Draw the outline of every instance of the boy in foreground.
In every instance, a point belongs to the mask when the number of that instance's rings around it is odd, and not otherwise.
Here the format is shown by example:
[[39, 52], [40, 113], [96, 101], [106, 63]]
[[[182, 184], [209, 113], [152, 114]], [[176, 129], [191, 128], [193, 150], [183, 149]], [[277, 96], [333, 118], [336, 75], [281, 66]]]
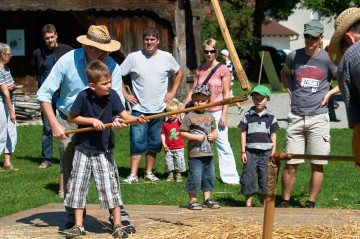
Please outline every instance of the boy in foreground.
[[[266, 86], [260, 85], [254, 88], [251, 94], [254, 105], [250, 110], [246, 112], [238, 127], [242, 130], [241, 137], [241, 158], [244, 165], [242, 175], [240, 179], [241, 189], [241, 193], [245, 195], [246, 199], [246, 207], [252, 207], [252, 196], [256, 191], [256, 179], [258, 179], [258, 193], [264, 196], [266, 192], [267, 165], [269, 156], [276, 152], [276, 131], [279, 127], [276, 117], [265, 107], [270, 100], [271, 94], [269, 89]], [[259, 177], [255, 177], [257, 173]]]
[[123, 204], [120, 195], [117, 167], [114, 158], [114, 136], [111, 129], [106, 129], [104, 124], [112, 122], [112, 126], [117, 129], [121, 129], [127, 126], [123, 121], [137, 119], [139, 123], [146, 123], [142, 116], [136, 118], [127, 113], [116, 91], [111, 89], [111, 74], [108, 67], [100, 61], [97, 60], [90, 63], [85, 71], [90, 88], [84, 90], [79, 93], [71, 108], [68, 121], [79, 125], [79, 128], [91, 126], [97, 131], [84, 132], [76, 134], [74, 160], [70, 178], [67, 187], [67, 194], [65, 198], [64, 205], [75, 209], [75, 225], [70, 229], [66, 230], [66, 238], [77, 238], [85, 235], [85, 231], [83, 225], [83, 213], [91, 177], [93, 173], [101, 208], [111, 209], [113, 216], [114, 224], [112, 237], [119, 238], [128, 238], [127, 232], [122, 228], [120, 216], [120, 206]]
[[[204, 206], [213, 209], [218, 209], [220, 208], [219, 204], [210, 198], [210, 192], [213, 190], [215, 181], [215, 171], [213, 155], [213, 148], [212, 144], [217, 137], [216, 124], [215, 118], [203, 108], [186, 114], [182, 122], [180, 129], [180, 136], [188, 141], [189, 167], [188, 180], [184, 190], [188, 192], [190, 201], [188, 209], [193, 210], [201, 210], [202, 206], [198, 203], [196, 195], [202, 190], [203, 192]], [[210, 89], [205, 85], [200, 85], [195, 88], [192, 95], [192, 100], [195, 107], [209, 103], [211, 94]]]

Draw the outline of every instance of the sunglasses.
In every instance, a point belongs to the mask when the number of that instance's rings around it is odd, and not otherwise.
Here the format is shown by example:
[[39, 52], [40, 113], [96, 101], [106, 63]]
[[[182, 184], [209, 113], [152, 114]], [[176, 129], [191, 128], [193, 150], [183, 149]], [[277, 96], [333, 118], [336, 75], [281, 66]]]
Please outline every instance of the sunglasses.
[[310, 35], [306, 34], [304, 36], [305, 39], [316, 40], [317, 40], [321, 37], [314, 37]]
[[204, 50], [202, 51], [206, 54], [211, 53], [212, 54], [216, 53], [216, 50]]

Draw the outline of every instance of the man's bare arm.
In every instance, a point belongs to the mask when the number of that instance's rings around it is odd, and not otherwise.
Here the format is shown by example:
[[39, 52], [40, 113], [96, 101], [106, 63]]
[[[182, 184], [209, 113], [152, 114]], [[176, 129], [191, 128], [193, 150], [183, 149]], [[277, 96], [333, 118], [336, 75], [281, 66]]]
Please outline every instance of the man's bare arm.
[[164, 101], [166, 102], [170, 100], [175, 97], [177, 91], [181, 83], [181, 81], [183, 77], [183, 72], [182, 68], [179, 68], [178, 72], [176, 73], [176, 77], [173, 84], [171, 91], [166, 94]]
[[53, 137], [60, 139], [64, 139], [68, 137], [64, 134], [64, 127], [58, 122], [54, 113], [52, 107], [51, 103], [43, 102], [40, 103], [43, 112], [47, 118], [50, 124], [52, 131]]

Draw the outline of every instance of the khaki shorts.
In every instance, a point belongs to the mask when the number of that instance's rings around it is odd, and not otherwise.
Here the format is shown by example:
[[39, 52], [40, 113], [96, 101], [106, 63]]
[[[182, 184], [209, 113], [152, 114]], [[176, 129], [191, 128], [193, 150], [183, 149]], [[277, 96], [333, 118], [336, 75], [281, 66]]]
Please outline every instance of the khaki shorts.
[[[329, 116], [327, 113], [318, 115], [310, 116], [298, 116], [291, 113], [288, 116], [288, 125], [286, 135], [285, 152], [293, 154], [304, 154], [306, 153], [312, 155], [329, 155], [330, 151], [330, 125]], [[328, 160], [310, 160], [310, 163], [320, 165], [324, 165], [328, 164]], [[302, 159], [292, 159], [288, 161], [287, 160], [286, 164], [299, 164], [305, 161]]]

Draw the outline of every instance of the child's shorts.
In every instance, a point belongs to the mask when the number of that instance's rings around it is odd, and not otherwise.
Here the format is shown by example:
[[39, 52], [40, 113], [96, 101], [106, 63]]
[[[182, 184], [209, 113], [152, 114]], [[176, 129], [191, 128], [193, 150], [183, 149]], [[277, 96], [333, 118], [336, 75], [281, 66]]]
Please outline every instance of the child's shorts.
[[91, 176], [93, 173], [101, 208], [108, 209], [119, 207], [123, 204], [121, 200], [120, 191], [118, 180], [118, 174], [117, 167], [114, 160], [113, 154], [113, 150], [109, 150], [105, 152], [87, 152], [76, 149], [74, 154], [73, 167], [70, 178], [67, 184], [67, 192], [64, 203], [67, 206], [73, 208], [84, 208], [85, 206], [87, 193], [90, 183]]

